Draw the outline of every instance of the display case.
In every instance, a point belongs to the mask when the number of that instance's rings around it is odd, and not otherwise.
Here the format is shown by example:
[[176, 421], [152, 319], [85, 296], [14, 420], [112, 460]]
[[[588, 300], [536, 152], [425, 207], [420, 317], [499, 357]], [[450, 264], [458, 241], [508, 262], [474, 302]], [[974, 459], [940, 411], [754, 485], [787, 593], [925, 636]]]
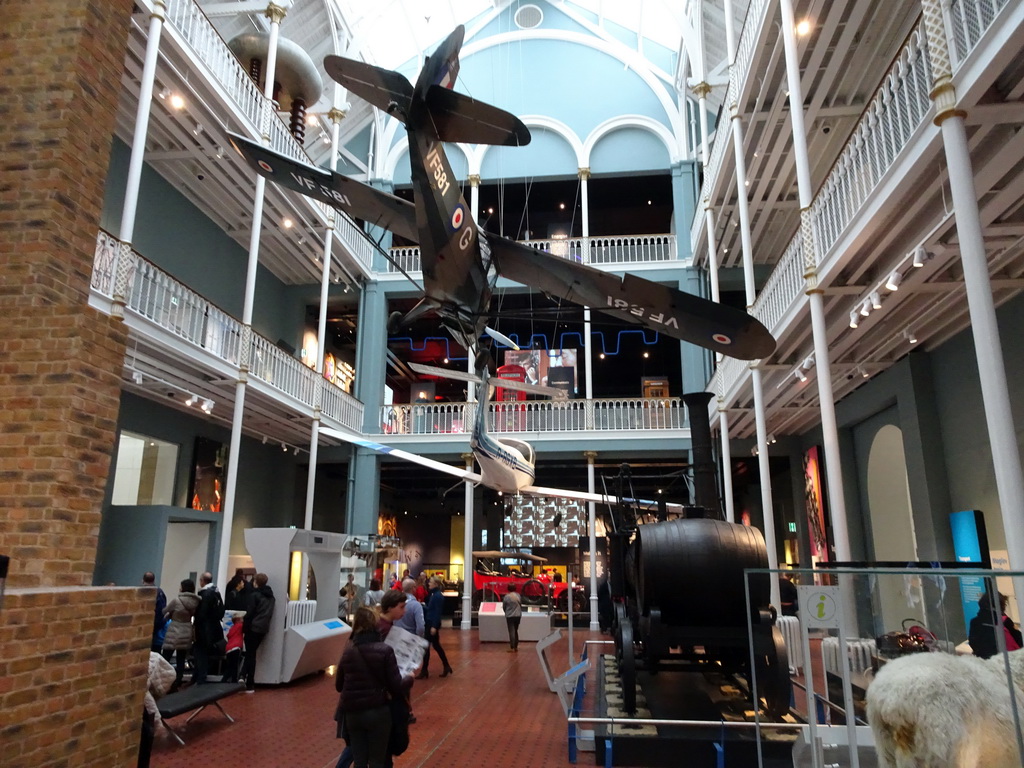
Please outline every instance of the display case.
[[[796, 646], [789, 655], [794, 700], [787, 718], [768, 718], [758, 709], [756, 721], [763, 736], [801, 725], [793, 753], [793, 767], [915, 764], [922, 754], [981, 754], [979, 765], [1024, 765], [1024, 740], [1021, 735], [1021, 714], [1024, 710], [1024, 655], [1019, 628], [1009, 616], [1016, 613], [1015, 583], [1020, 585], [1022, 573], [960, 568], [839, 568], [785, 571], [753, 569], [746, 570], [748, 607], [752, 580], [790, 576], [797, 585], [799, 608], [795, 617], [786, 617], [782, 635], [787, 646]], [[758, 701], [777, 684], [777, 675], [751, 653], [753, 695]]]

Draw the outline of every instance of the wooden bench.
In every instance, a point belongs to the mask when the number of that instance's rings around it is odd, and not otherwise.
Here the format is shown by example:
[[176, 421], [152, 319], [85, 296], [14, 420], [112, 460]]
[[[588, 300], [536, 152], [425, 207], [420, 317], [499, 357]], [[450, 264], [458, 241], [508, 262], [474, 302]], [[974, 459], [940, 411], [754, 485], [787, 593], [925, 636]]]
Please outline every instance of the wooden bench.
[[180, 691], [166, 695], [156, 702], [164, 725], [181, 745], [186, 744], [178, 733], [167, 723], [168, 719], [188, 712], [192, 712], [185, 722], [187, 724], [209, 705], [215, 705], [230, 722], [235, 722], [219, 704], [219, 700], [244, 690], [245, 686], [241, 683], [209, 683], [198, 685], [194, 685]]

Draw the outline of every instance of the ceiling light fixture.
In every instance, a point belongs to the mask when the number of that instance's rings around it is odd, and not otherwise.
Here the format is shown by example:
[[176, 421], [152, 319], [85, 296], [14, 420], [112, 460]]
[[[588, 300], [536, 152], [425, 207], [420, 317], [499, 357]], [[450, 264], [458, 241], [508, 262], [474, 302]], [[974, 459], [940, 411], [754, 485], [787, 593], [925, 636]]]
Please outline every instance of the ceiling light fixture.
[[281, 442], [281, 448], [283, 452], [287, 452], [288, 448], [286, 444], [283, 442]]
[[214, 405], [214, 400], [206, 398], [202, 403], [201, 408], [205, 413], [209, 414], [212, 412]]
[[190, 407], [194, 405], [199, 399], [197, 395], [191, 394], [189, 398], [185, 401], [185, 405]]
[[885, 284], [886, 289], [893, 292], [897, 290], [902, 280], [902, 275], [898, 269], [891, 272]]
[[795, 27], [795, 31], [798, 36], [806, 36], [811, 30], [811, 23], [808, 19], [804, 19], [797, 23]]
[[916, 344], [918, 340], [915, 334], [911, 328], [907, 328], [904, 332], [905, 338], [912, 344]]
[[869, 316], [872, 308], [872, 305], [869, 299], [864, 299], [860, 307], [860, 314], [865, 317]]
[[203, 125], [198, 122], [196, 122], [192, 130], [192, 134], [195, 136], [199, 136], [203, 131]]
[[882, 305], [880, 296], [879, 292], [876, 290], [871, 292], [869, 298], [873, 309], [880, 309]]
[[913, 252], [913, 259], [912, 263], [913, 267], [918, 268], [923, 267], [925, 262], [930, 256], [929, 254], [922, 245], [918, 245]]
[[859, 365], [861, 366], [858, 366], [859, 371], [862, 378], [869, 378], [869, 374], [867, 370], [862, 366], [864, 365]]
[[132, 373], [132, 380], [137, 384], [143, 384], [143, 375], [141, 371], [135, 370]]
[[160, 90], [158, 95], [160, 99], [165, 101], [171, 97], [172, 94], [171, 89], [165, 86]]
[[805, 383], [807, 380], [807, 376], [800, 369], [796, 369], [793, 373], [796, 378], [802, 383]]
[[299, 454], [300, 450], [300, 449], [297, 445], [294, 449], [293, 453], [297, 456]]
[[859, 312], [855, 309], [850, 312], [849, 327], [853, 329], [857, 329], [859, 322]]
[[809, 369], [814, 366], [815, 362], [815, 358], [813, 353], [811, 353], [803, 360], [802, 367], [805, 369]]
[[769, 444], [774, 444], [778, 441], [773, 433], [769, 433], [767, 436], [766, 441]]
[[170, 103], [172, 107], [176, 110], [182, 110], [185, 106], [185, 102], [184, 98], [180, 95], [175, 93], [171, 95], [170, 99]]
[[289, 229], [293, 227], [294, 223], [292, 219], [286, 217], [283, 218], [281, 223], [284, 228]]
[[223, 147], [218, 144], [215, 149], [215, 157], [218, 159], [223, 159], [225, 155], [225, 151]]
[[265, 445], [266, 445], [268, 441], [268, 437], [265, 435], [263, 435], [262, 440], [262, 444]]

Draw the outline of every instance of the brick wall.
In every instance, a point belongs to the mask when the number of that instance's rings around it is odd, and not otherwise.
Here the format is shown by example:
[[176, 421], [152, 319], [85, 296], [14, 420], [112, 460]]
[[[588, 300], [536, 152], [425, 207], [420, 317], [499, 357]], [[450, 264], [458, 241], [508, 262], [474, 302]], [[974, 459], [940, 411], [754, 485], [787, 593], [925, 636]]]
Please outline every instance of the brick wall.
[[0, 551], [12, 557], [8, 587], [91, 585], [102, 503], [116, 427], [126, 335], [121, 324], [90, 309], [87, 303], [95, 235], [98, 228], [132, 0], [4, 0], [0, 39], [4, 75], [0, 79], [0, 315], [5, 321], [0, 339], [0, 501]]
[[132, 0], [4, 0], [0, 37], [0, 277], [0, 404], [0, 553], [12, 556], [7, 593], [0, 615], [0, 760], [6, 768], [127, 768], [135, 765], [152, 621], [152, 590], [91, 588], [103, 498], [115, 436], [126, 335], [121, 324], [90, 309], [87, 305], [94, 239], [98, 228]]
[[0, 614], [0, 761], [5, 768], [82, 767], [108, 768], [136, 766], [143, 697], [146, 686], [154, 594], [153, 589], [88, 587], [61, 589], [14, 589], [7, 592]]

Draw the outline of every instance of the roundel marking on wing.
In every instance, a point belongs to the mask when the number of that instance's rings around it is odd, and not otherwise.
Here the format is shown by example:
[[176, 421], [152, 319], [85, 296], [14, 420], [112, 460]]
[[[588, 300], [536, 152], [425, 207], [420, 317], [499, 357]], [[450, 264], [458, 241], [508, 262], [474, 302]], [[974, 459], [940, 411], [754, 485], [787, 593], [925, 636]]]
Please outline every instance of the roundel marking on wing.
[[274, 168], [270, 164], [263, 160], [258, 160], [257, 162], [261, 169], [262, 169], [268, 173], [274, 173]]
[[732, 345], [732, 339], [730, 336], [720, 333], [712, 334], [712, 340], [719, 344], [726, 345]]
[[458, 230], [463, 225], [465, 216], [463, 206], [459, 203], [453, 211], [451, 217], [451, 226], [453, 230]]

